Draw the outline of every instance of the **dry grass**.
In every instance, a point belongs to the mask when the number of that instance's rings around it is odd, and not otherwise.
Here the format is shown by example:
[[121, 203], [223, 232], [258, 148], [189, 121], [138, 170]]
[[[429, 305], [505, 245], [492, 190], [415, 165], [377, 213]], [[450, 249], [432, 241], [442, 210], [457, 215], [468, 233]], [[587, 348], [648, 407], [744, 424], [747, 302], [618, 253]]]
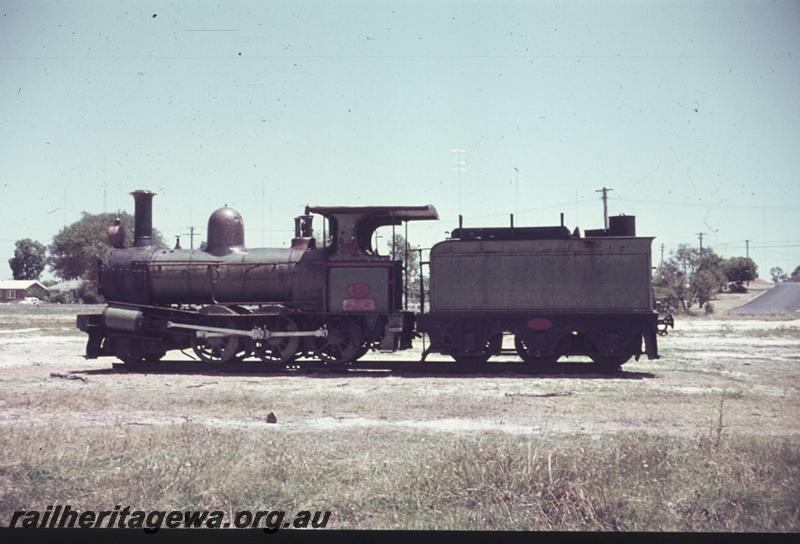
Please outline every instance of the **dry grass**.
[[[60, 305], [44, 304], [39, 306], [33, 305], [9, 304], [0, 304], [0, 330], [18, 335], [17, 331], [22, 331], [27, 336], [31, 335], [25, 331], [39, 335], [43, 334], [50, 335], [68, 335], [73, 336], [86, 335], [76, 328], [76, 313], [94, 313], [102, 310], [102, 307], [91, 305], [84, 306], [78, 305]], [[9, 333], [3, 337], [12, 337]]]
[[724, 398], [706, 437], [690, 439], [630, 434], [611, 435], [600, 440], [575, 435], [558, 440], [493, 434], [471, 437], [444, 434], [371, 430], [305, 435], [264, 431], [259, 434], [206, 428], [188, 421], [180, 425], [91, 429], [54, 426], [7, 430], [3, 435], [0, 452], [0, 519], [9, 519], [13, 510], [39, 508], [54, 503], [69, 503], [74, 508], [104, 510], [119, 504], [151, 509], [218, 509], [229, 512], [241, 509], [331, 509], [331, 528], [515, 529], [554, 530], [657, 530], [796, 531], [800, 528], [800, 440], [794, 438], [773, 439], [728, 435], [723, 429]]

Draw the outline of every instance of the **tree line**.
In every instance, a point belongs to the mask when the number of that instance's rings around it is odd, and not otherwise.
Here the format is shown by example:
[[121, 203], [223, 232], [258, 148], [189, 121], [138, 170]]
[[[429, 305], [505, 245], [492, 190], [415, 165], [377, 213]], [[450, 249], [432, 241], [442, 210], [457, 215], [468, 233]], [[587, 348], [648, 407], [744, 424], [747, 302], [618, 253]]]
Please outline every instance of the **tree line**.
[[[689, 312], [694, 305], [704, 309], [708, 314], [714, 311], [710, 302], [715, 295], [722, 292], [741, 293], [747, 292], [747, 284], [758, 278], [758, 267], [750, 257], [740, 257], [722, 258], [710, 248], [698, 249], [682, 243], [668, 260], [660, 264], [653, 277], [654, 290], [656, 298], [665, 310]], [[778, 268], [771, 269], [772, 280], [776, 283], [782, 281], [800, 281], [800, 265], [790, 276], [785, 274]]]
[[[101, 298], [97, 292], [98, 267], [100, 260], [108, 250], [107, 229], [119, 217], [124, 231], [124, 247], [129, 247], [133, 245], [134, 217], [126, 212], [94, 214], [83, 212], [80, 219], [60, 230], [48, 246], [28, 238], [16, 241], [14, 256], [8, 261], [14, 279], [25, 280], [38, 280], [46, 267], [57, 277], [63, 280], [81, 279], [85, 281], [77, 294], [80, 299], [88, 303], [100, 301]], [[160, 233], [154, 229], [153, 234], [154, 242], [161, 247], [165, 245]], [[51, 284], [56, 282], [44, 282]]]

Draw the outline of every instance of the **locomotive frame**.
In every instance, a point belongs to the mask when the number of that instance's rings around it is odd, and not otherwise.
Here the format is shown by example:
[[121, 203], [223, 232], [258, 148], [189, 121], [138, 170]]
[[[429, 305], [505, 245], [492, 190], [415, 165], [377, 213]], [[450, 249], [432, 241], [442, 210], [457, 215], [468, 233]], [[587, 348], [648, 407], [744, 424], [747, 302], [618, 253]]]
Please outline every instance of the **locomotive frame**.
[[[124, 234], [118, 221], [108, 229], [111, 249], [100, 265], [99, 286], [108, 303], [102, 313], [78, 315], [77, 327], [88, 334], [86, 358], [113, 356], [130, 365], [161, 360], [168, 351], [192, 349], [197, 358], [208, 363], [225, 363], [255, 357], [266, 363], [294, 364], [301, 358], [317, 359], [332, 367], [345, 367], [371, 350], [392, 351], [412, 348], [412, 338], [426, 335], [431, 340], [421, 359], [432, 353], [451, 355], [457, 366], [485, 364], [491, 356], [509, 352], [502, 347], [503, 334], [514, 334], [515, 351], [526, 364], [545, 367], [568, 355], [589, 356], [602, 370], [614, 370], [632, 357], [658, 358], [656, 337], [670, 324], [654, 311], [650, 281], [650, 238], [636, 237], [632, 216], [613, 218], [609, 229], [588, 232], [585, 238], [562, 227], [458, 229], [431, 250], [431, 311], [409, 312], [403, 296], [405, 281], [402, 261], [378, 254], [371, 244], [375, 229], [410, 221], [439, 219], [434, 206], [308, 207], [295, 220], [295, 235], [289, 248], [250, 249], [245, 247], [243, 220], [237, 211], [223, 207], [210, 215], [206, 245], [196, 250], [157, 248], [152, 243], [152, 192], [134, 191], [136, 205], [134, 246], [123, 249]], [[579, 274], [555, 287], [589, 294], [592, 287], [576, 280], [614, 268], [609, 243], [614, 241], [637, 260], [626, 278], [605, 274], [605, 284], [624, 282], [648, 292], [623, 308], [617, 302], [626, 296], [598, 296], [591, 309], [547, 305], [543, 289], [531, 287], [537, 274], [552, 267], [558, 280], [569, 263]], [[317, 247], [312, 228], [313, 214], [321, 215], [330, 226], [330, 238]], [[502, 303], [492, 302], [486, 291], [511, 289]], [[449, 269], [438, 264], [448, 252], [463, 259]], [[457, 276], [477, 262], [479, 266], [465, 279]], [[587, 254], [589, 266], [575, 257]], [[475, 289], [483, 290], [483, 298], [475, 298]], [[560, 253], [545, 248], [558, 246]]]

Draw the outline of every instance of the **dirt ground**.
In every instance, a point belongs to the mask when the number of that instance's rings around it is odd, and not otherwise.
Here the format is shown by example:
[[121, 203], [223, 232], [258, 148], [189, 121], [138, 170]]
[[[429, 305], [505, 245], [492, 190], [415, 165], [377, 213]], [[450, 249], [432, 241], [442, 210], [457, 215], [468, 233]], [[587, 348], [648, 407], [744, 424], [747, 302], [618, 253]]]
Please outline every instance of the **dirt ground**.
[[[343, 375], [313, 375], [147, 374], [112, 371], [112, 359], [83, 360], [85, 336], [73, 327], [76, 312], [97, 311], [97, 307], [43, 306], [0, 306], [0, 425], [27, 428], [54, 423], [64, 426], [161, 426], [189, 421], [200, 425], [278, 433], [356, 432], [373, 427], [472, 435], [491, 430], [524, 435], [584, 434], [595, 436], [630, 431], [683, 436], [708, 435], [722, 416], [725, 432], [774, 436], [796, 435], [800, 430], [800, 319], [677, 318], [675, 331], [660, 340], [661, 360], [629, 362], [621, 374], [608, 377], [595, 374], [421, 376], [363, 372]], [[420, 349], [409, 352], [368, 358], [415, 360]], [[267, 424], [264, 417], [271, 411], [277, 416], [277, 424]]]

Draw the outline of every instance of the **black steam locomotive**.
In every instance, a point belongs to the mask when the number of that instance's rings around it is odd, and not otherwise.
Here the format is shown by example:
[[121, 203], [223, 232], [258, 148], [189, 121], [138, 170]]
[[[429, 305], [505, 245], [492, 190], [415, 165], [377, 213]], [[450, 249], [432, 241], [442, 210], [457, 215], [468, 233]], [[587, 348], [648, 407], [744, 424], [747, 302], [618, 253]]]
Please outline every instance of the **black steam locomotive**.
[[[633, 216], [611, 217], [608, 229], [571, 233], [564, 225], [553, 227], [460, 228], [430, 250], [430, 306], [426, 312], [423, 288], [420, 312], [408, 311], [402, 261], [378, 254], [371, 242], [376, 229], [409, 221], [439, 219], [434, 206], [350, 207], [306, 207], [305, 214], [295, 218], [295, 234], [289, 248], [245, 248], [242, 215], [228, 207], [216, 210], [209, 218], [206, 244], [196, 250], [158, 248], [152, 242], [152, 192], [135, 190], [135, 231], [133, 247], [123, 248], [124, 233], [118, 223], [109, 228], [110, 251], [100, 265], [99, 287], [108, 304], [101, 314], [78, 315], [77, 327], [89, 334], [86, 357], [114, 356], [129, 364], [158, 361], [170, 350], [191, 348], [201, 361], [222, 363], [256, 357], [265, 362], [288, 364], [300, 358], [313, 358], [330, 365], [347, 365], [371, 350], [389, 351], [411, 349], [413, 338], [424, 333], [430, 341], [422, 360], [430, 353], [450, 355], [459, 364], [480, 364], [503, 352], [503, 336], [513, 335], [515, 352], [528, 364], [549, 365], [563, 356], [585, 355], [606, 369], [615, 369], [632, 357], [657, 358], [658, 314], [654, 311], [650, 279], [652, 238], [636, 237]], [[313, 214], [322, 215], [330, 229], [319, 248], [313, 235]]]

